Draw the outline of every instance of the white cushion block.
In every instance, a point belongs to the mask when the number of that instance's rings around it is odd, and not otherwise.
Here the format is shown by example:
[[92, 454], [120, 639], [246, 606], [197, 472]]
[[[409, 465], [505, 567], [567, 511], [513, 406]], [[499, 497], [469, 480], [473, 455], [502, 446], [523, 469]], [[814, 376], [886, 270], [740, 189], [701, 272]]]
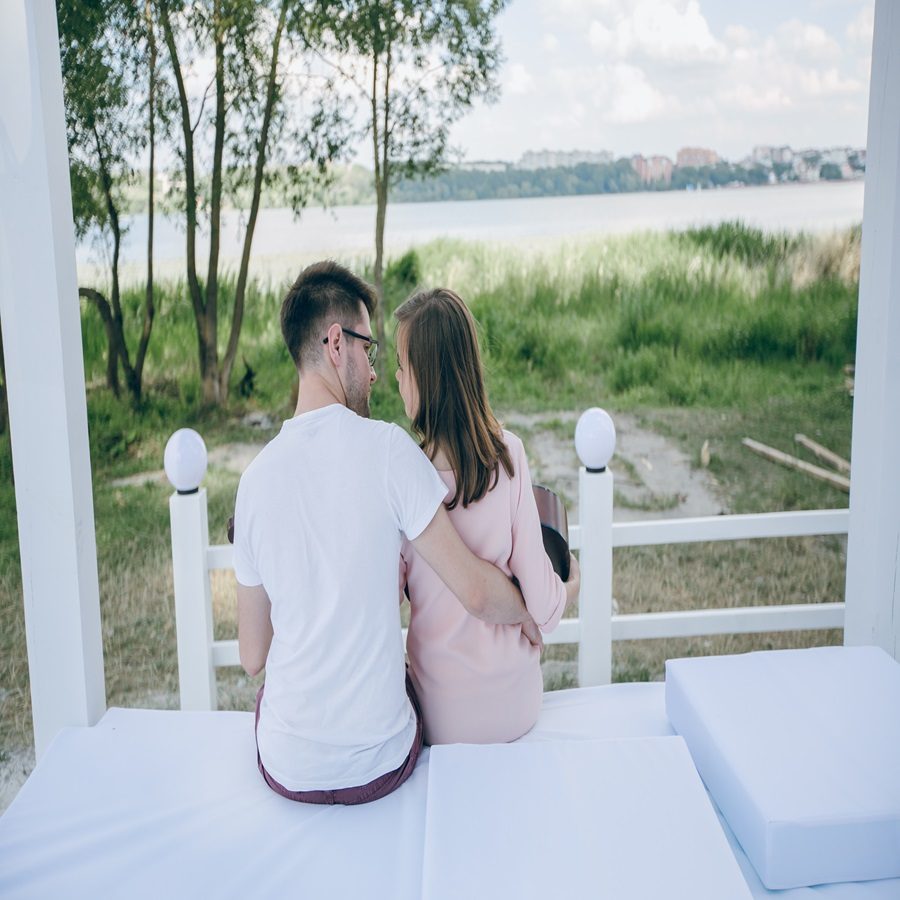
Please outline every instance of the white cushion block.
[[770, 890], [833, 882], [891, 878], [900, 875], [900, 665], [877, 647], [831, 647], [804, 650], [763, 652], [734, 656], [674, 660], [667, 662], [666, 709], [673, 727], [686, 741], [701, 776], [763, 882]]
[[616, 900], [750, 900], [750, 894], [683, 742], [678, 736], [599, 741], [551, 741], [509, 745], [454, 745], [431, 748], [422, 889], [423, 900], [458, 900], [462, 898], [610, 898]]
[[353, 807], [308, 805], [281, 798], [266, 786], [257, 769], [251, 712], [180, 712], [111, 709], [94, 728], [67, 728], [56, 737], [0, 822], [0, 896], [6, 900], [46, 900], [50, 898], [186, 900], [205, 897], [286, 900], [290, 898], [374, 898], [378, 900], [419, 900], [428, 752], [409, 780], [394, 793], [377, 802]]
[[661, 683], [625, 683], [565, 690], [544, 694], [541, 713], [537, 723], [519, 742], [526, 742], [582, 738], [591, 739], [672, 736], [674, 732], [665, 713], [665, 685]]

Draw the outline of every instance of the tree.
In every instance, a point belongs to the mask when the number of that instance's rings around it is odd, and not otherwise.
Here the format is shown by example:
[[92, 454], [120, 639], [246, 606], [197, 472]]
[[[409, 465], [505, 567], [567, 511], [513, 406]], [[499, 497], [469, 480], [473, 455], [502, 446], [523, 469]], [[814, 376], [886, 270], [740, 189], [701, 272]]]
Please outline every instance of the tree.
[[0, 435], [6, 430], [6, 425], [8, 417], [7, 384], [6, 380], [5, 363], [2, 340], [2, 325], [0, 325]]
[[[95, 287], [79, 286], [79, 294], [96, 306], [107, 336], [107, 384], [116, 396], [120, 395], [119, 369], [121, 365], [132, 402], [136, 405], [141, 402], [143, 369], [153, 323], [152, 272], [149, 277], [142, 329], [133, 364], [126, 340], [119, 270], [119, 260], [124, 229], [121, 216], [122, 190], [132, 177], [130, 158], [141, 150], [148, 138], [136, 123], [145, 98], [137, 88], [137, 73], [145, 70], [149, 62], [149, 86], [150, 152], [153, 159], [154, 84], [155, 80], [155, 39], [151, 22], [135, 5], [124, 0], [101, 0], [90, 5], [71, 0], [59, 0], [57, 5], [73, 205], [76, 233], [81, 238], [94, 229], [111, 241], [110, 284], [108, 295]], [[153, 183], [150, 179], [150, 214], [152, 223]]]
[[[339, 8], [337, 15], [332, 15], [329, 50], [332, 63], [365, 102], [366, 131], [373, 145], [376, 204], [374, 281], [379, 298], [375, 319], [376, 337], [383, 342], [385, 333], [383, 296], [384, 234], [389, 191], [396, 180], [405, 177], [423, 177], [440, 171], [446, 161], [450, 128], [478, 98], [493, 99], [497, 93], [496, 75], [501, 59], [499, 42], [495, 32], [495, 19], [507, 0], [342, 0], [324, 5]], [[380, 355], [379, 366], [382, 375], [385, 355]]]
[[[319, 23], [315, 13], [296, 0], [197, 0], [193, 2], [156, 1], [178, 112], [181, 139], [177, 151], [184, 178], [179, 203], [185, 218], [187, 285], [196, 323], [203, 402], [218, 405], [226, 401], [241, 330], [252, 245], [263, 187], [283, 175], [295, 213], [305, 205], [313, 188], [329, 178], [328, 164], [342, 153], [350, 132], [328, 84], [301, 79], [307, 91], [288, 92], [288, 64], [300, 61], [290, 52], [302, 44], [314, 42]], [[223, 202], [244, 193], [251, 188], [229, 333], [223, 357], [219, 356], [219, 306], [221, 229]], [[187, 70], [199, 59], [209, 60], [214, 74], [200, 97], [190, 95]], [[204, 278], [198, 270], [196, 244], [202, 217], [209, 231], [209, 254]], [[308, 113], [299, 123], [293, 113], [305, 109]], [[208, 177], [198, 177], [202, 165], [208, 169]]]

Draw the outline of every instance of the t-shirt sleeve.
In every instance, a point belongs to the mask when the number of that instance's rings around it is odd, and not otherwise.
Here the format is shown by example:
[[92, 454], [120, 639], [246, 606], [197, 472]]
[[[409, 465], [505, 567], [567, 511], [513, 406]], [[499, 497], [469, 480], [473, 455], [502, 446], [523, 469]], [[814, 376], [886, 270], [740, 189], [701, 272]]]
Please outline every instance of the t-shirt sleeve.
[[566, 605], [566, 592], [564, 584], [554, 570], [543, 545], [542, 531], [526, 455], [521, 441], [510, 435], [507, 444], [511, 452], [515, 471], [511, 493], [512, 517], [512, 553], [508, 564], [512, 573], [518, 580], [527, 610], [543, 632], [549, 632], [557, 627]]
[[391, 433], [390, 450], [387, 471], [387, 494], [400, 531], [411, 541], [416, 539], [430, 523], [447, 492], [447, 488], [426, 456], [407, 434], [395, 426]]
[[252, 519], [249, 508], [247, 487], [243, 478], [239, 484], [235, 506], [234, 527], [233, 564], [236, 579], [241, 585], [249, 587], [260, 585], [262, 581], [257, 569], [251, 546]]

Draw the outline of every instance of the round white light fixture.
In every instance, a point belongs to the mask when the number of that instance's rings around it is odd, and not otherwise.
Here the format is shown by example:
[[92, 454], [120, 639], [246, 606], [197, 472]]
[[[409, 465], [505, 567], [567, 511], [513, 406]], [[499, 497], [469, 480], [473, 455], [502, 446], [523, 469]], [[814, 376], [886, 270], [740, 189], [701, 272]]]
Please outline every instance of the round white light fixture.
[[579, 418], [575, 432], [575, 441], [576, 451], [583, 465], [590, 471], [601, 471], [605, 469], [615, 450], [616, 442], [616, 430], [612, 419], [606, 411], [596, 406], [585, 411]]
[[207, 452], [205, 444], [198, 432], [189, 428], [182, 428], [173, 433], [166, 444], [164, 455], [164, 467], [168, 479], [177, 492], [181, 494], [193, 493], [197, 491], [207, 469]]

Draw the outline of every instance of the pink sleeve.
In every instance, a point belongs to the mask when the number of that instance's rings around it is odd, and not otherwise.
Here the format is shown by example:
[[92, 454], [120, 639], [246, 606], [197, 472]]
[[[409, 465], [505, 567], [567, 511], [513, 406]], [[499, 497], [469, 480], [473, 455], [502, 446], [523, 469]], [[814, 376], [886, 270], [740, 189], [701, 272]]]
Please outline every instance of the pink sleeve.
[[563, 583], [553, 569], [549, 558], [544, 549], [540, 521], [533, 493], [530, 473], [523, 445], [517, 437], [509, 436], [513, 439], [507, 441], [515, 468], [511, 493], [512, 517], [512, 551], [509, 562], [510, 569], [518, 581], [528, 611], [543, 632], [550, 632], [558, 625], [566, 604], [566, 591]]

